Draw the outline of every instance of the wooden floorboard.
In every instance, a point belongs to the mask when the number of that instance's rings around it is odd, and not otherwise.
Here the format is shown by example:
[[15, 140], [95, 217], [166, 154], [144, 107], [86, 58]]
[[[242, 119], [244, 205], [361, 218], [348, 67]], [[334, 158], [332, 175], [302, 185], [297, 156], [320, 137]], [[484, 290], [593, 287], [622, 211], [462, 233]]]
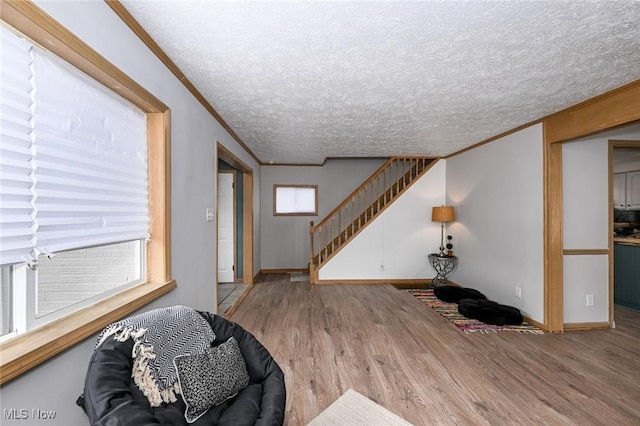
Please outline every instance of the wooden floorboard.
[[311, 285], [307, 282], [290, 282], [283, 273], [256, 285], [231, 318], [256, 336], [271, 353], [285, 373], [287, 392], [285, 425], [305, 425], [348, 389], [352, 388], [415, 425], [593, 425], [640, 425], [640, 313], [616, 306], [616, 329], [535, 335], [506, 332], [487, 334], [465, 334], [406, 292], [389, 285]]

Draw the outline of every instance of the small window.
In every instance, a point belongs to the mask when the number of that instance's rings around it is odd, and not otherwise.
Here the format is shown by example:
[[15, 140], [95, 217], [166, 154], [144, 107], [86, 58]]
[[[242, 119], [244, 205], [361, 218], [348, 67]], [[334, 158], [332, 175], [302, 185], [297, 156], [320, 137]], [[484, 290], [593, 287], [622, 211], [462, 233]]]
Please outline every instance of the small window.
[[317, 185], [274, 185], [274, 215], [288, 215], [311, 216], [317, 216], [318, 193], [318, 189]]

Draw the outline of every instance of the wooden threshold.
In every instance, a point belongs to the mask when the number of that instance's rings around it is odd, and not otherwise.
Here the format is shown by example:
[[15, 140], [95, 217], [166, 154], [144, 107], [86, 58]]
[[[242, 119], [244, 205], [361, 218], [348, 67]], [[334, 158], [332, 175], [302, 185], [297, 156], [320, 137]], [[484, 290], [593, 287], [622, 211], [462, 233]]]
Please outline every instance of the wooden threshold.
[[242, 294], [234, 304], [227, 312], [223, 314], [223, 318], [230, 319], [242, 303], [247, 297], [252, 290], [254, 285], [255, 284], [249, 284], [248, 287]]

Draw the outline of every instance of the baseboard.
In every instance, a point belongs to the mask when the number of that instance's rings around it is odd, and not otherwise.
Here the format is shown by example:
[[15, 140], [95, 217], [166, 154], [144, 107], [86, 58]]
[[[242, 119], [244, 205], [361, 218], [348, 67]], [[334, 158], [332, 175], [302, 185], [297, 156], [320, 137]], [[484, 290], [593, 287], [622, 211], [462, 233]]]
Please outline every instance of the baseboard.
[[391, 284], [395, 287], [402, 290], [407, 289], [425, 289], [431, 287], [432, 279], [425, 279], [417, 283], [412, 281], [406, 282], [408, 281], [396, 282], [386, 282]]
[[307, 273], [309, 271], [308, 268], [281, 268], [279, 269], [261, 269], [259, 273], [260, 274], [264, 275], [265, 274], [277, 274], [301, 272]]
[[431, 279], [423, 278], [425, 279], [373, 279], [343, 280], [317, 280], [316, 284], [322, 285], [325, 284], [335, 284], [358, 285], [369, 285], [367, 284], [376, 285], [388, 284], [397, 285], [403, 285], [423, 286], [431, 283]]
[[526, 316], [524, 316], [524, 321], [546, 332], [548, 332], [548, 331], [547, 327], [543, 324], [530, 318]]
[[611, 324], [608, 322], [585, 322], [583, 323], [567, 323], [563, 324], [563, 329], [566, 331], [594, 330], [599, 329], [607, 329], [611, 328]]
[[[391, 284], [399, 288], [414, 288], [429, 287], [432, 282], [432, 278], [420, 278], [416, 279], [364, 279], [328, 280], [318, 280], [315, 284], [354, 284], [358, 285], [369, 284], [379, 285], [384, 284]], [[460, 284], [447, 280], [447, 285], [462, 287]]]

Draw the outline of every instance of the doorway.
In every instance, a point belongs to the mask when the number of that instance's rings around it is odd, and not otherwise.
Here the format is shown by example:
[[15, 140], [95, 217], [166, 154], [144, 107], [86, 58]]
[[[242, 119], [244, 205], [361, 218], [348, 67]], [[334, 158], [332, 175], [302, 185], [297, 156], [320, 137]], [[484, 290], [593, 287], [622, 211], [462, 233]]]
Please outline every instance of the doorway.
[[254, 280], [253, 251], [253, 170], [221, 144], [217, 142], [217, 167], [218, 171], [216, 186], [218, 190], [216, 209], [217, 213], [217, 231], [216, 257], [218, 264], [218, 272], [216, 282], [216, 298], [217, 314], [230, 314], [235, 306], [245, 297]]
[[640, 293], [637, 289], [637, 278], [640, 274], [640, 141], [610, 140], [610, 156], [611, 192], [613, 245], [612, 258], [612, 275], [610, 292], [611, 298], [611, 322], [615, 328], [615, 311], [620, 306], [640, 312]]

